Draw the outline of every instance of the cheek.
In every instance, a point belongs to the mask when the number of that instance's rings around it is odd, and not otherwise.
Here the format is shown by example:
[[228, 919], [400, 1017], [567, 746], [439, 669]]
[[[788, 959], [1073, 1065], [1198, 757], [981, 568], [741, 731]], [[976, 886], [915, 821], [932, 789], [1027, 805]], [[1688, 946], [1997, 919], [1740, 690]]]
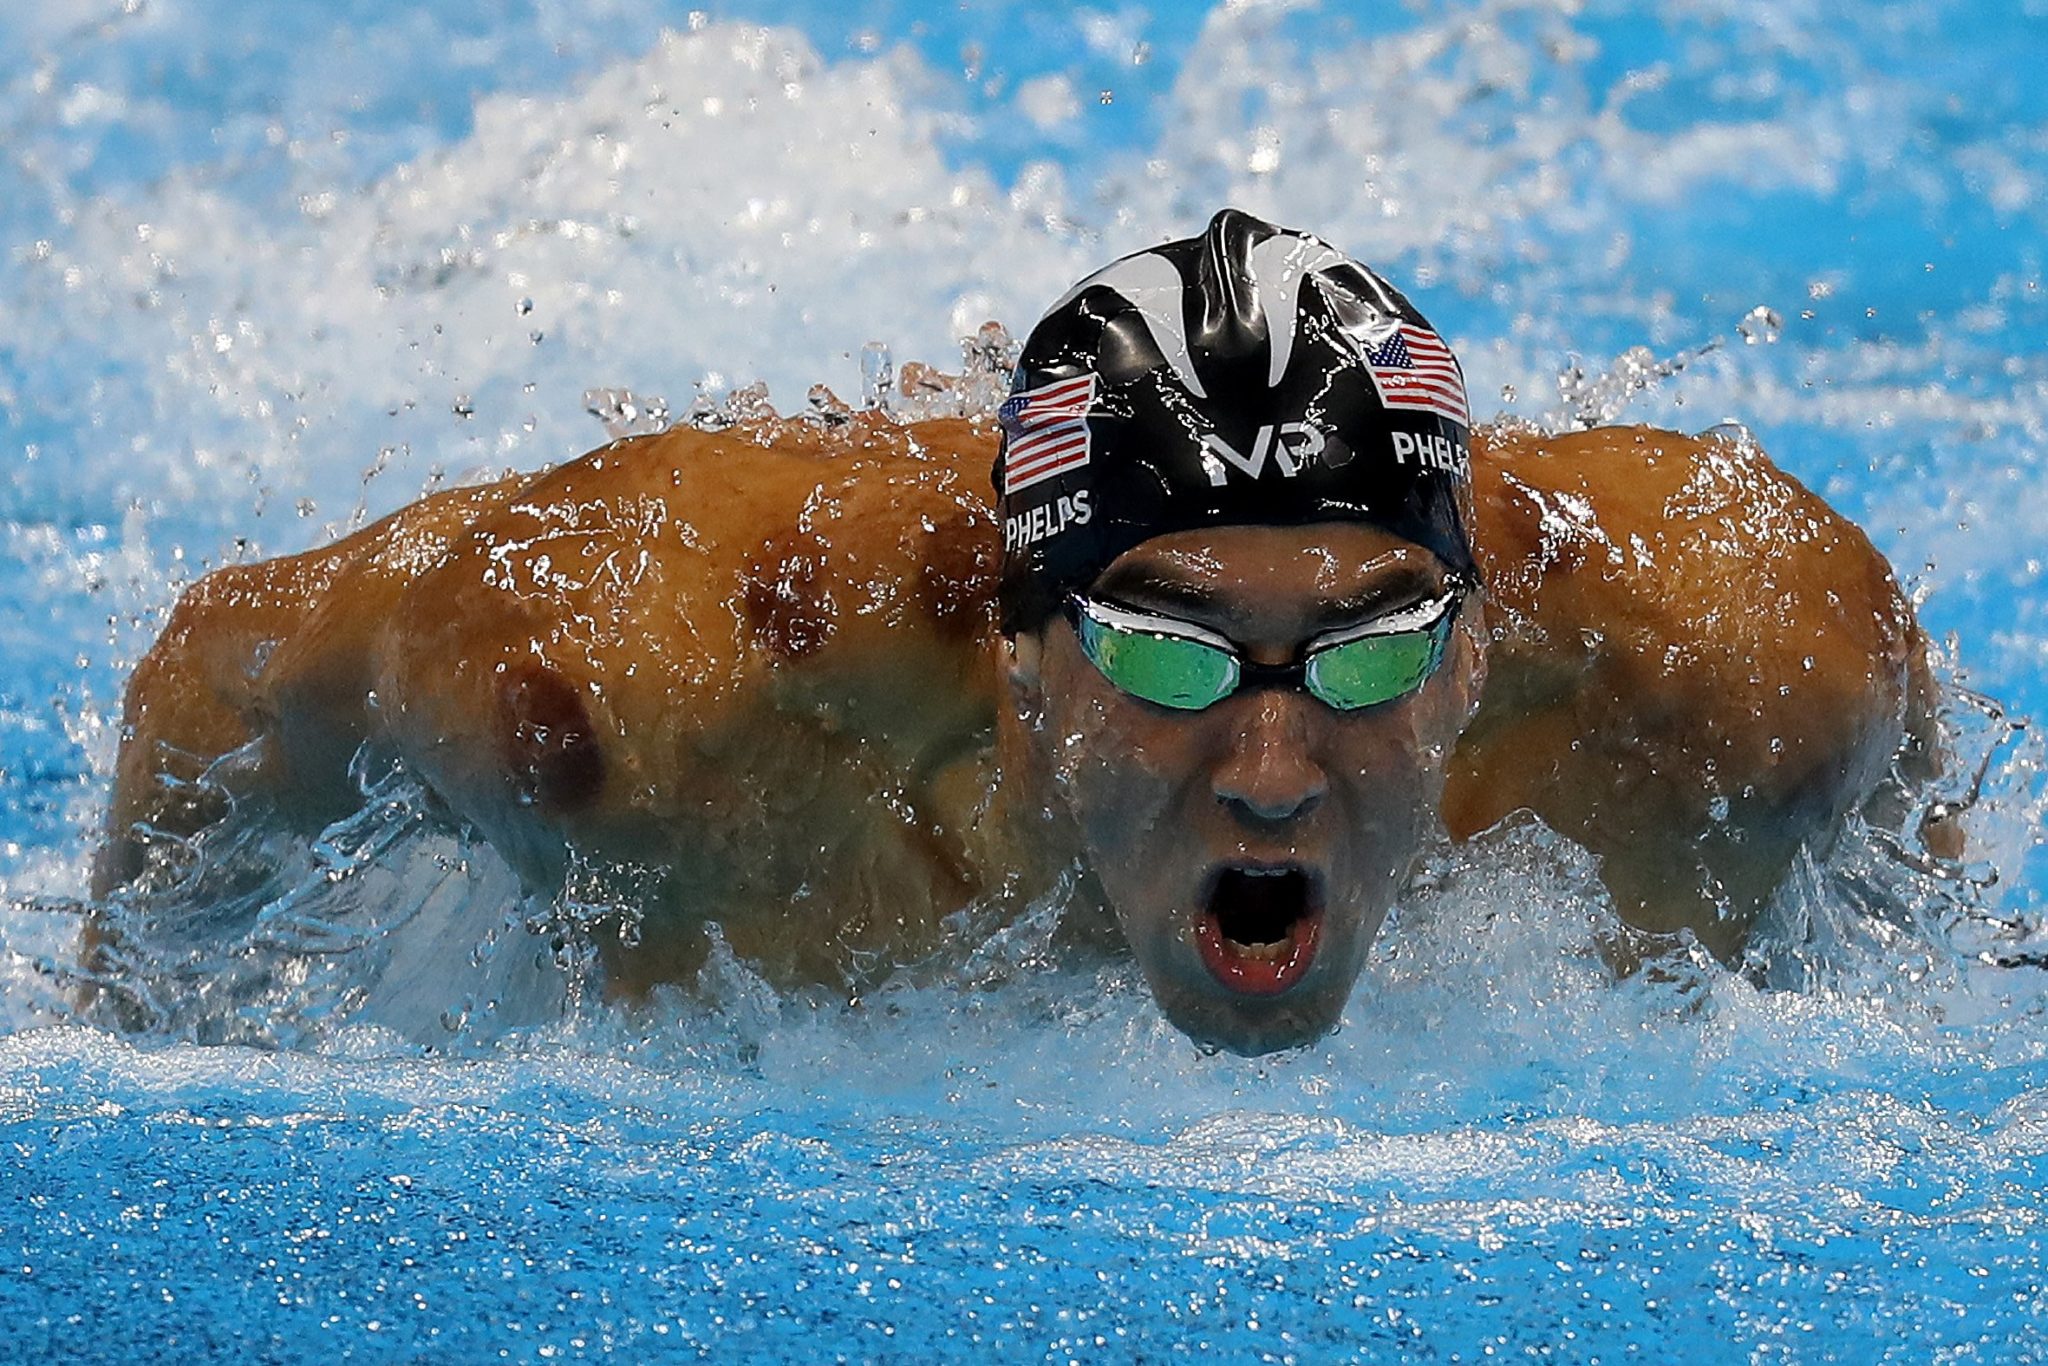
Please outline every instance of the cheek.
[[1151, 823], [1147, 818], [1166, 801], [1172, 786], [1141, 726], [1134, 726], [1113, 707], [1090, 701], [1058, 715], [1051, 741], [1051, 766], [1056, 787], [1093, 842], [1121, 833], [1134, 834]]
[[1147, 714], [1100, 682], [1091, 669], [1083, 677], [1048, 677], [1045, 740], [1053, 784], [1094, 852], [1130, 847], [1167, 830], [1167, 813], [1195, 766], [1172, 725]]
[[1427, 729], [1404, 717], [1404, 724], [1384, 726], [1346, 748], [1342, 762], [1354, 789], [1368, 806], [1410, 808], [1420, 799], [1433, 799], [1442, 788], [1447, 752], [1439, 743], [1434, 743]]
[[1450, 756], [1464, 723], [1464, 696], [1447, 669], [1429, 682], [1419, 693], [1401, 702], [1381, 716], [1346, 733], [1346, 764], [1372, 781], [1398, 785], [1401, 790], [1434, 795], [1441, 791]]
[[1333, 747], [1332, 791], [1343, 793], [1339, 801], [1341, 823], [1351, 834], [1354, 849], [1362, 855], [1360, 872], [1378, 876], [1404, 874], [1413, 853], [1437, 814], [1446, 777], [1446, 764], [1457, 730], [1444, 722], [1442, 699], [1425, 693], [1400, 711], [1346, 730]]

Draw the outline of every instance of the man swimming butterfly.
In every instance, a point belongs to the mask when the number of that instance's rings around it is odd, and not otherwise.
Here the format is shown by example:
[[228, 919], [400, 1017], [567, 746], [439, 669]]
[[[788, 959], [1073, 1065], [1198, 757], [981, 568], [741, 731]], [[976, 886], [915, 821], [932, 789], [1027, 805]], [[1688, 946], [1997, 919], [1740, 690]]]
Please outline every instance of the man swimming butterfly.
[[[133, 677], [96, 895], [142, 901], [179, 874], [180, 840], [236, 808], [311, 833], [361, 804], [353, 773], [404, 766], [446, 820], [481, 834], [537, 894], [606, 869], [636, 889], [631, 932], [600, 937], [607, 989], [625, 998], [695, 977], [715, 921], [733, 950], [778, 984], [859, 982], [944, 944], [949, 914], [978, 899], [1017, 909], [1075, 870], [1082, 923], [1113, 924], [1168, 1019], [1198, 1041], [1249, 1054], [1305, 1043], [1334, 1027], [1391, 905], [1435, 829], [1462, 841], [1524, 810], [1592, 852], [1624, 922], [1734, 958], [1801, 848], [1825, 848], [1849, 813], [1933, 758], [1924, 641], [1886, 565], [1864, 536], [1747, 443], [1633, 427], [1568, 434], [1471, 429], [1461, 370], [1439, 333], [1382, 277], [1315, 238], [1226, 209], [1203, 234], [1126, 257], [1072, 288], [1032, 330], [997, 419], [774, 421], [618, 441], [554, 470], [433, 495], [328, 548], [211, 574], [186, 593]], [[87, 965], [116, 992], [130, 954], [117, 915], [88, 925]]]

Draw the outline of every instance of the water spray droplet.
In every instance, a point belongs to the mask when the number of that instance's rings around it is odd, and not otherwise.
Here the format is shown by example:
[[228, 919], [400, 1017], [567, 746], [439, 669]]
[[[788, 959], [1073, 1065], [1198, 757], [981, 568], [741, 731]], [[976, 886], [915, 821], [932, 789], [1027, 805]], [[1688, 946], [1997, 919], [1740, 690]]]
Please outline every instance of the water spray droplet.
[[862, 347], [860, 362], [862, 382], [862, 407], [870, 410], [888, 407], [890, 393], [894, 385], [894, 367], [890, 347], [885, 343], [871, 340]]
[[1737, 330], [1747, 344], [1770, 344], [1778, 341], [1782, 331], [1782, 318], [1775, 311], [1764, 305], [1757, 305], [1737, 325]]
[[654, 434], [666, 430], [669, 424], [669, 410], [665, 400], [658, 396], [642, 399], [625, 389], [593, 388], [585, 392], [583, 399], [586, 410], [602, 422], [608, 435], [615, 440], [636, 435]]
[[836, 425], [850, 420], [852, 415], [851, 408], [827, 386], [816, 383], [807, 392], [807, 401], [814, 415], [831, 425]]

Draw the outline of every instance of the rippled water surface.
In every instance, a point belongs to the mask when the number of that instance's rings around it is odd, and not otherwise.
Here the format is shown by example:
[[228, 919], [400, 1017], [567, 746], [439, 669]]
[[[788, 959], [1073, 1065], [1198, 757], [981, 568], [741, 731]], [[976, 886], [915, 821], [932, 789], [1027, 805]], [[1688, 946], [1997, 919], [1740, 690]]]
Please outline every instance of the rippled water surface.
[[[1442, 6], [883, 4], [281, 4], [263, 0], [54, 0], [0, 11], [0, 1215], [0, 1291], [12, 1357], [115, 1360], [184, 1349], [207, 1359], [870, 1358], [1598, 1359], [2007, 1360], [2039, 1356], [2048, 1127], [2039, 745], [2048, 655], [2048, 196], [2048, 9], [2025, 3], [1510, 0]], [[1318, 231], [1403, 282], [1464, 355], [1478, 411], [1543, 421], [1740, 422], [1890, 554], [1942, 645], [1959, 769], [1942, 797], [1978, 789], [1968, 867], [1936, 877], [1862, 831], [1785, 889], [1769, 989], [1702, 963], [1614, 986], [1593, 947], [1607, 913], [1584, 855], [1530, 827], [1430, 858], [1335, 1037], [1262, 1062], [1205, 1057], [1162, 1022], [1129, 969], [1063, 966], [1046, 949], [1059, 904], [859, 1001], [775, 995], [734, 961], [636, 1015], [605, 1012], [527, 926], [546, 921], [487, 854], [432, 828], [401, 789], [288, 865], [271, 891], [342, 940], [223, 939], [178, 970], [227, 985], [172, 998], [160, 1029], [125, 1036], [73, 1017], [65, 985], [122, 681], [180, 587], [212, 564], [310, 547], [439, 485], [567, 458], [639, 414], [684, 415], [759, 380], [787, 412], [817, 383], [856, 399], [867, 343], [956, 368], [960, 340], [991, 317], [1021, 328], [1072, 280], [1113, 255], [1195, 229], [1223, 202]]]

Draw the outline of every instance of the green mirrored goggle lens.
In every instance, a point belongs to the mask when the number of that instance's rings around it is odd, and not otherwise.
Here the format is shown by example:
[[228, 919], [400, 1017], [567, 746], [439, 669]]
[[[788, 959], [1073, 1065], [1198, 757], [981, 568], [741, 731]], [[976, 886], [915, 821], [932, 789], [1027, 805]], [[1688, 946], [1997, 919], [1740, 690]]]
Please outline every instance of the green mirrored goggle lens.
[[1245, 665], [1228, 643], [1207, 641], [1150, 625], [1151, 616], [1077, 598], [1069, 602], [1083, 653], [1114, 686], [1145, 701], [1179, 710], [1201, 710], [1233, 694], [1245, 677], [1300, 685], [1328, 706], [1341, 710], [1363, 709], [1397, 699], [1419, 688], [1440, 664], [1451, 630], [1451, 597], [1426, 606], [1425, 622], [1410, 629], [1367, 632], [1311, 648], [1304, 662], [1286, 666]]
[[1076, 624], [1083, 651], [1102, 674], [1118, 689], [1160, 706], [1196, 711], [1216, 703], [1235, 689], [1238, 677], [1237, 663], [1229, 654], [1199, 641], [1139, 630], [1114, 627], [1083, 611]]
[[1360, 709], [1390, 701], [1421, 687], [1439, 663], [1449, 630], [1448, 619], [1432, 627], [1377, 636], [1366, 636], [1319, 650], [1310, 656], [1305, 666], [1305, 681], [1312, 694], [1330, 706], [1342, 710]]

